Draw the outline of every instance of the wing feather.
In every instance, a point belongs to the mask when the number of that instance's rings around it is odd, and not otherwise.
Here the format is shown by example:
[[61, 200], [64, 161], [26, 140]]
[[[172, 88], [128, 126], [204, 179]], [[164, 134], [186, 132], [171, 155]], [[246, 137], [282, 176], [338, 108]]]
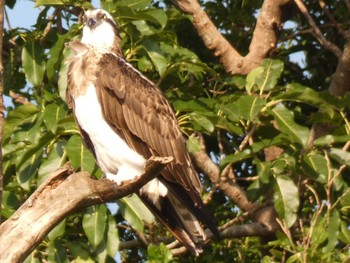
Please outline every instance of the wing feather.
[[200, 184], [198, 176], [191, 164], [174, 112], [161, 92], [154, 84], [145, 78], [129, 64], [122, 59], [112, 54], [108, 53], [103, 55], [98, 65], [105, 70], [97, 72], [96, 84], [97, 94], [102, 105], [103, 113], [107, 121], [115, 130], [118, 134], [124, 138], [133, 149], [148, 158], [152, 155], [163, 156], [173, 156], [174, 160], [172, 164], [165, 168], [162, 174], [169, 181], [182, 184], [186, 190], [200, 192]]

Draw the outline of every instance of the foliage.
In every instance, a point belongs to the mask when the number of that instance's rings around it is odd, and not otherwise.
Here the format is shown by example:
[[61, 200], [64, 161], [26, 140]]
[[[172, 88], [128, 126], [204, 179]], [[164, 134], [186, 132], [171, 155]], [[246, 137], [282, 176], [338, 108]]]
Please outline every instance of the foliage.
[[[206, 143], [207, 152], [222, 170], [231, 167], [240, 186], [245, 189], [250, 200], [263, 204], [273, 204], [278, 213], [281, 229], [274, 238], [243, 237], [236, 239], [210, 243], [201, 258], [195, 259], [188, 255], [173, 256], [164, 244], [150, 244], [146, 250], [141, 245], [121, 251], [119, 255], [124, 261], [175, 262], [228, 262], [343, 262], [350, 257], [348, 246], [350, 242], [349, 222], [350, 200], [349, 175], [350, 155], [347, 142], [350, 138], [350, 124], [347, 117], [350, 103], [350, 96], [332, 97], [325, 89], [324, 80], [331, 75], [335, 66], [331, 55], [317, 56], [317, 62], [313, 61], [316, 47], [303, 46], [303, 41], [310, 41], [308, 36], [304, 36], [290, 47], [290, 39], [281, 42], [275, 59], [268, 59], [246, 76], [231, 76], [223, 72], [221, 66], [202, 45], [190, 26], [190, 17], [165, 2], [146, 0], [127, 0], [123, 1], [101, 1], [101, 6], [111, 12], [121, 28], [122, 48], [128, 61], [159, 85], [175, 108], [182, 130], [188, 139], [187, 146], [191, 152], [199, 151], [201, 145], [195, 134], [201, 133]], [[83, 1], [40, 0], [35, 3], [42, 8], [37, 22], [32, 29], [17, 28], [5, 32], [5, 93], [12, 91], [29, 100], [23, 105], [16, 102], [7, 108], [3, 140], [5, 187], [3, 194], [2, 217], [9, 218], [33, 191], [57, 168], [69, 160], [76, 170], [84, 170], [99, 178], [101, 174], [92, 155], [83, 145], [73, 117], [65, 102], [66, 74], [67, 68], [64, 62], [69, 55], [64, 44], [81, 33], [76, 7], [89, 8], [90, 3]], [[132, 196], [112, 204], [96, 206], [69, 216], [56, 227], [25, 262], [71, 262], [113, 262], [120, 243], [126, 245], [139, 236], [147, 235], [149, 239], [157, 241], [158, 236], [168, 239], [168, 234], [136, 197]], [[254, 27], [254, 14], [261, 1], [237, 1], [227, 0], [218, 5], [212, 1], [204, 1], [203, 5], [225, 35], [243, 51]], [[209, 205], [220, 226], [242, 214], [241, 210], [219, 191], [205, 175], [200, 175], [205, 187], [204, 197], [212, 194]], [[306, 49], [306, 68], [301, 68], [290, 61], [290, 53]], [[314, 126], [327, 127], [326, 132], [313, 141]], [[48, 32], [46, 27], [52, 13], [61, 14], [54, 19]], [[278, 148], [278, 154], [272, 158], [266, 158], [266, 152]], [[250, 29], [243, 32], [229, 29], [232, 25]], [[5, 1], [9, 8], [17, 1]], [[342, 11], [335, 5], [337, 12]]]

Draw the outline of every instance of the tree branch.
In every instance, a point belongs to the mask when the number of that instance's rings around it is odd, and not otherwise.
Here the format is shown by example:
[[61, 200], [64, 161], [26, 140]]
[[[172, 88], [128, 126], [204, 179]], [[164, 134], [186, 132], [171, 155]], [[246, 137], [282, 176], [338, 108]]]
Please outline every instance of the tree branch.
[[219, 168], [211, 159], [207, 154], [205, 148], [203, 141], [202, 144], [202, 150], [192, 153], [192, 156], [195, 162], [198, 167], [204, 174], [208, 176], [211, 181], [217, 185], [217, 187], [239, 207], [244, 211], [249, 213], [251, 218], [257, 222], [261, 223], [270, 231], [275, 232], [279, 227], [276, 221], [276, 219], [278, 216], [273, 206], [264, 206], [253, 203], [248, 200], [246, 193], [230, 176], [220, 177], [220, 172]]
[[[0, 145], [2, 145], [3, 128], [4, 122], [4, 116], [5, 108], [3, 98], [4, 89], [3, 84], [4, 86], [3, 75], [4, 71], [3, 64], [2, 56], [3, 44], [3, 37], [4, 15], [4, 2], [6, 1], [0, 1]], [[3, 176], [2, 159], [3, 161], [2, 150], [0, 146], [0, 225], [1, 223], [1, 206], [2, 202], [3, 184]]]
[[330, 51], [336, 56], [340, 58], [342, 54], [341, 50], [334, 44], [326, 39], [323, 35], [319, 28], [309, 13], [306, 7], [302, 1], [303, 0], [294, 0], [300, 10], [307, 20], [313, 31], [313, 33], [316, 38], [322, 46], [323, 46]]
[[262, 60], [267, 57], [271, 51], [276, 47], [277, 39], [277, 32], [283, 21], [283, 6], [291, 2], [291, 0], [265, 0], [262, 6], [261, 12], [257, 20], [257, 22], [249, 49], [249, 53], [245, 56], [242, 56], [222, 35], [199, 4], [197, 0], [171, 0], [183, 11], [193, 16], [193, 24], [199, 35], [207, 48], [214, 51], [215, 56], [217, 56], [227, 72], [231, 74], [246, 74], [261, 64]]
[[97, 180], [90, 178], [86, 172], [82, 172], [71, 174], [70, 170], [66, 168], [61, 169], [57, 171], [40, 186], [12, 216], [0, 226], [0, 262], [22, 262], [30, 253], [46, 236], [58, 223], [68, 215], [74, 212], [95, 204], [99, 204], [124, 197], [136, 191], [159, 174], [166, 164], [170, 162], [172, 157], [162, 158], [152, 158], [147, 162], [144, 174], [131, 181], [128, 181], [119, 186], [108, 179], [103, 179]]
[[345, 44], [341, 57], [339, 59], [337, 67], [335, 72], [332, 76], [332, 80], [329, 89], [330, 93], [335, 96], [342, 96], [348, 91], [350, 91], [350, 84], [349, 86], [350, 80], [350, 38]]

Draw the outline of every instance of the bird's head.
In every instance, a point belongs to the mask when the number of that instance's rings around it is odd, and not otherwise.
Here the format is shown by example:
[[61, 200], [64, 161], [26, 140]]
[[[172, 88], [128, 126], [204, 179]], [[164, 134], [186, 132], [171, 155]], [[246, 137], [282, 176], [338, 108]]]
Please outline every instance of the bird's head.
[[83, 30], [83, 35], [81, 41], [83, 43], [92, 46], [98, 50], [102, 52], [112, 52], [120, 56], [122, 55], [120, 48], [120, 42], [119, 29], [114, 21], [112, 16], [106, 11], [102, 9], [96, 9], [92, 10], [87, 10], [83, 16], [83, 21], [84, 25]]

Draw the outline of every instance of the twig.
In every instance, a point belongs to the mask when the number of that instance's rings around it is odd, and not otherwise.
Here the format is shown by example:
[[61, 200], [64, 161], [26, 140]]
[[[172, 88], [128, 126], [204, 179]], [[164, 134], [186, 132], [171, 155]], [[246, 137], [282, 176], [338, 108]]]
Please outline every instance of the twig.
[[242, 151], [246, 146], [250, 140], [250, 139], [253, 135], [257, 127], [257, 124], [254, 124], [251, 128], [248, 133], [243, 140], [240, 145], [238, 149], [240, 151]]
[[243, 222], [243, 220], [247, 218], [250, 215], [248, 214], [250, 213], [246, 212], [237, 217], [227, 222], [223, 225], [220, 228], [219, 226], [219, 231], [222, 231], [235, 224], [239, 222]]
[[329, 41], [325, 38], [317, 25], [309, 13], [306, 7], [302, 1], [303, 0], [294, 0], [299, 9], [305, 17], [307, 20], [313, 31], [314, 35], [321, 45], [323, 46], [334, 54], [337, 58], [341, 58], [342, 54], [342, 52], [336, 45]]

